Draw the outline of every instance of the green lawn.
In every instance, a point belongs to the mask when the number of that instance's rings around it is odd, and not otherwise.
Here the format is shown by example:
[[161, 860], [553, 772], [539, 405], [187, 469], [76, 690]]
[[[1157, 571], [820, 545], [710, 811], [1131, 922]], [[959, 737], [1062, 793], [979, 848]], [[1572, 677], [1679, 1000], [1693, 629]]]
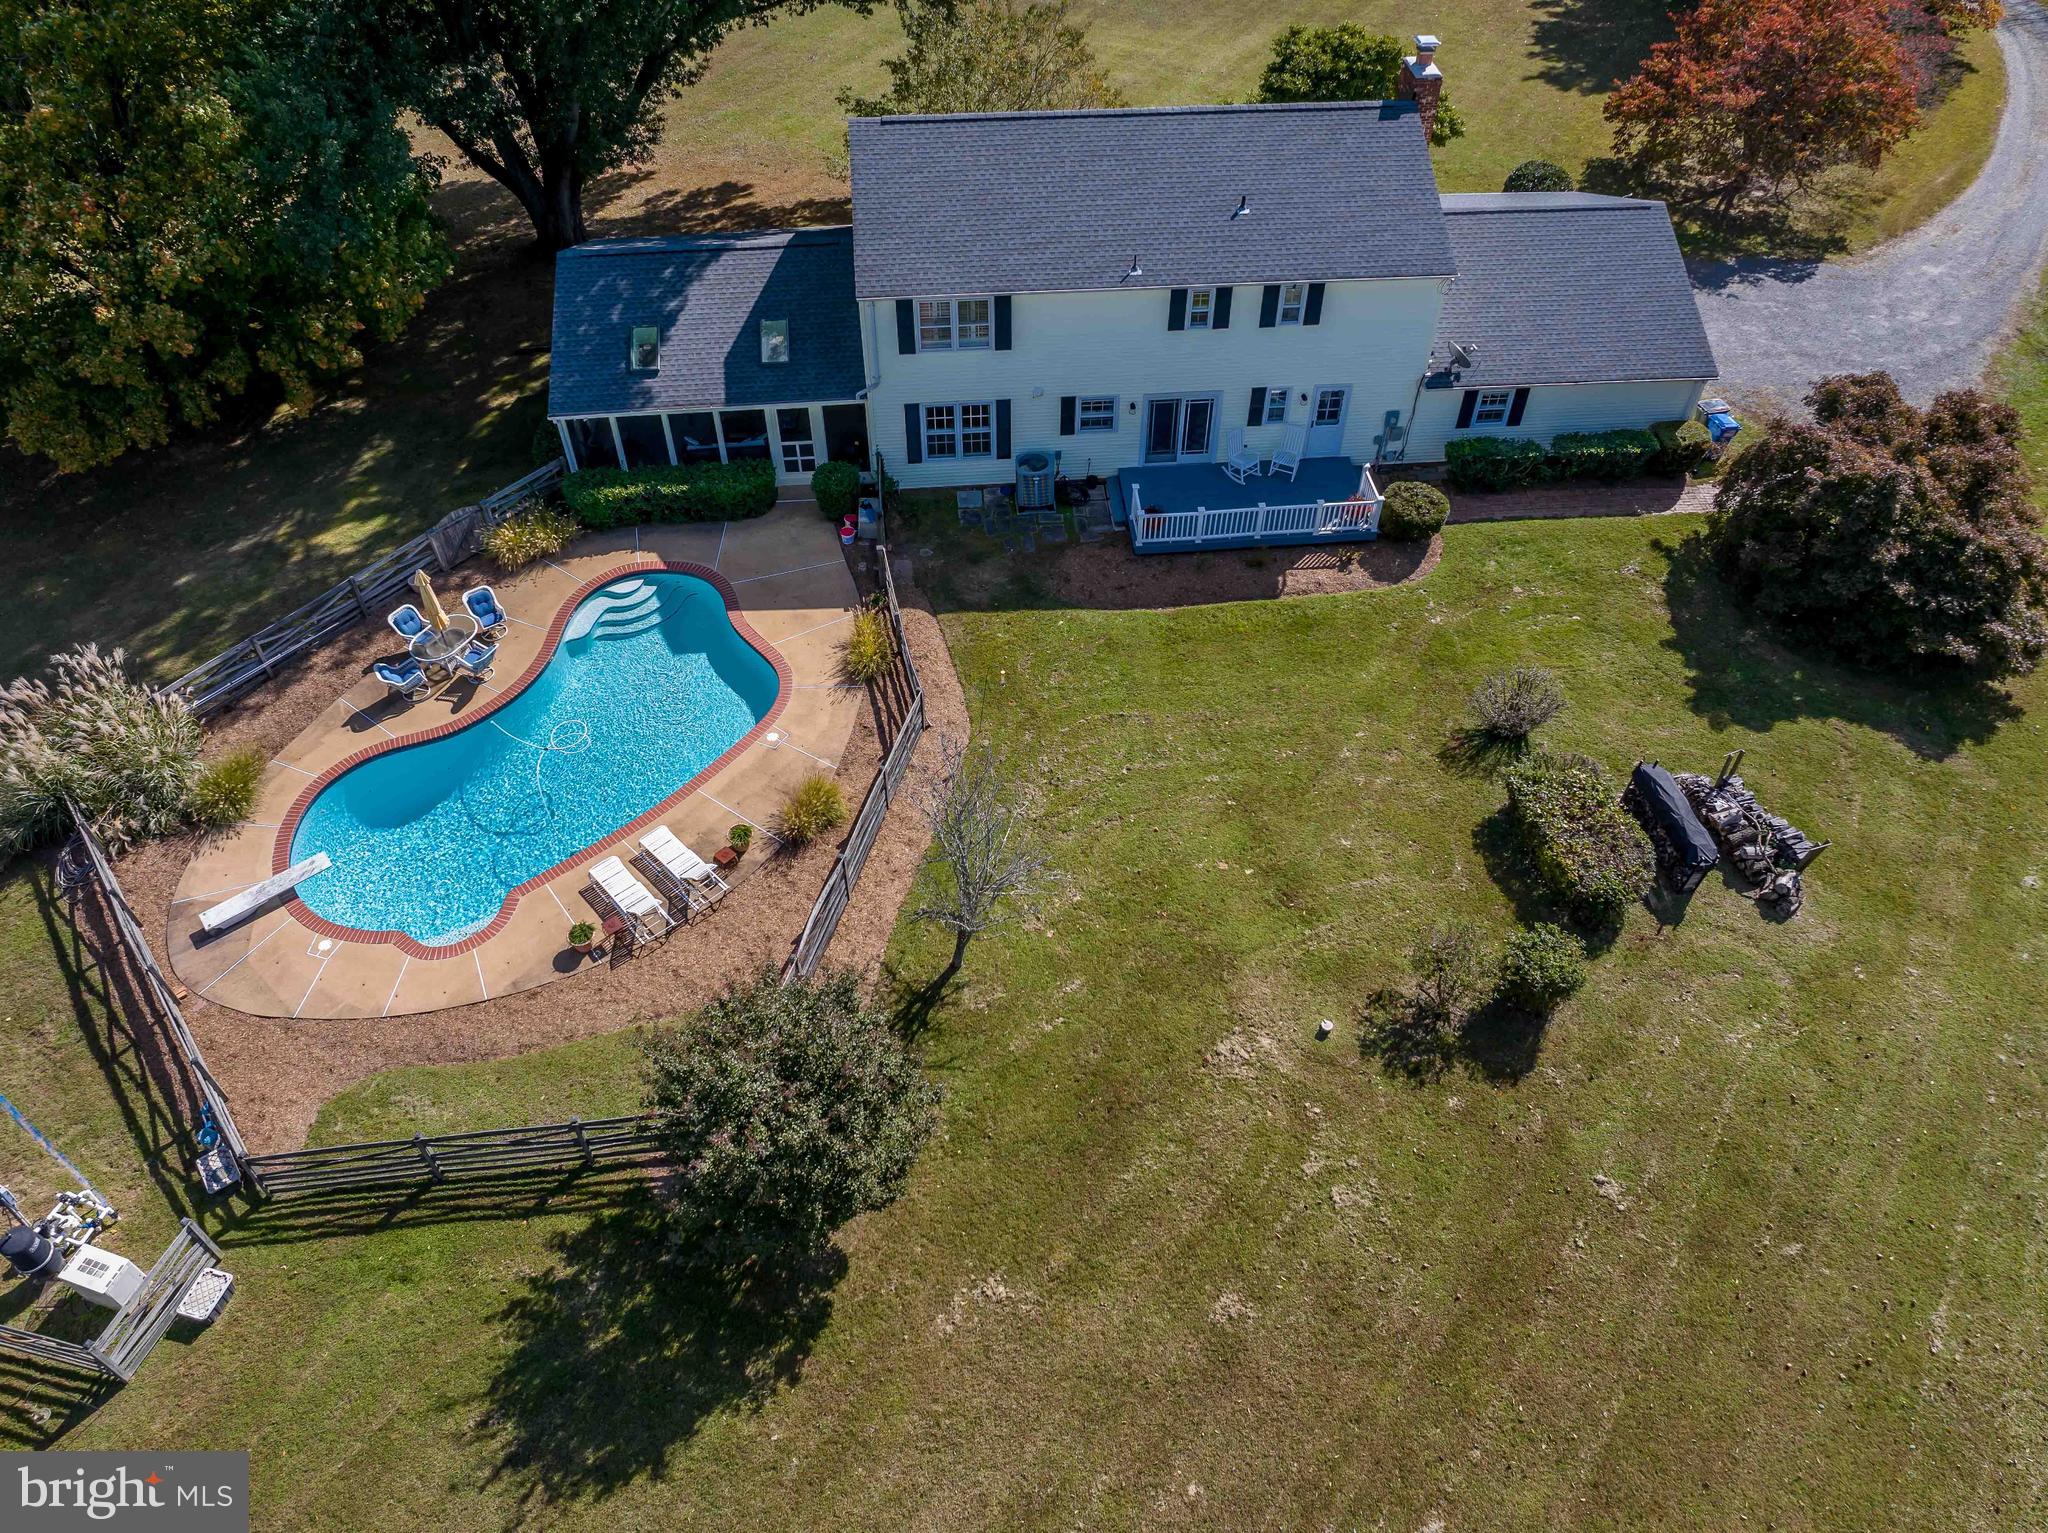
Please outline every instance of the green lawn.
[[[0, 611], [0, 678], [35, 667], [50, 650], [84, 639], [124, 643], [149, 675], [166, 680], [328, 587], [377, 552], [529, 468], [547, 367], [550, 268], [522, 257], [523, 222], [509, 196], [455, 160], [438, 204], [459, 239], [460, 272], [403, 340], [379, 351], [315, 410], [194, 439], [87, 476], [55, 477], [0, 451], [0, 550], [17, 597]], [[839, 135], [839, 88], [874, 89], [899, 38], [891, 9], [866, 17], [830, 6], [735, 36], [672, 111], [669, 130], [650, 163], [594, 189], [592, 225], [597, 234], [843, 220], [845, 188], [825, 168]], [[1576, 167], [1607, 148], [1602, 98], [1666, 29], [1663, 0], [1464, 0], [1421, 20], [1446, 38], [1442, 61], [1470, 132], [1437, 156], [1446, 189], [1494, 189], [1514, 163], [1539, 155]], [[1357, 20], [1399, 34], [1416, 30], [1416, 14], [1388, 0], [1352, 6], [1288, 1], [1250, 11], [1224, 0], [1169, 0], [1143, 5], [1079, 4], [1109, 73], [1141, 104], [1243, 98], [1253, 91], [1272, 34], [1289, 21]], [[1877, 176], [1851, 175], [1802, 213], [1796, 241], [1857, 247], [1920, 221], [1970, 180], [1988, 149], [2004, 81], [1995, 42], [1984, 36], [1966, 50], [1974, 69], [1919, 135]]]
[[[948, 1095], [944, 1129], [901, 1204], [849, 1231], [845, 1274], [762, 1314], [650, 1282], [651, 1237], [636, 1215], [521, 1208], [495, 1222], [421, 1203], [382, 1231], [337, 1238], [283, 1219], [229, 1231], [244, 1291], [212, 1335], [166, 1348], [70, 1445], [255, 1446], [259, 1527], [454, 1527], [1047, 1527], [2010, 1527], [2041, 1522], [2041, 1139], [2048, 906], [2040, 677], [2013, 693], [1881, 685], [1785, 652], [1740, 622], [1685, 548], [1695, 520], [1460, 525], [1427, 580], [1394, 592], [1144, 613], [1058, 609], [1030, 566], [933, 583], [995, 596], [943, 617], [978, 725], [1038, 781], [1062, 886], [1040, 923], [984, 942], [924, 1039]], [[1493, 1037], [1424, 1080], [1361, 1049], [1355, 1015], [1420, 923], [1451, 912], [1505, 933], [1528, 896], [1497, 867], [1497, 785], [1438, 759], [1464, 690], [1486, 669], [1516, 659], [1555, 666], [1572, 698], [1553, 738], [1623, 769], [1639, 754], [1706, 768], [1738, 744], [1769, 803], [1833, 842], [1797, 921], [1776, 926], [1715, 879], [1665, 928], [1638, 911], [1542, 1038]], [[631, 1040], [613, 1038], [492, 1066], [402, 1072], [337, 1099], [317, 1131], [326, 1139], [630, 1100]], [[899, 930], [893, 960], [912, 979], [938, 967], [937, 942]], [[957, 567], [956, 535], [935, 522], [926, 566]]]

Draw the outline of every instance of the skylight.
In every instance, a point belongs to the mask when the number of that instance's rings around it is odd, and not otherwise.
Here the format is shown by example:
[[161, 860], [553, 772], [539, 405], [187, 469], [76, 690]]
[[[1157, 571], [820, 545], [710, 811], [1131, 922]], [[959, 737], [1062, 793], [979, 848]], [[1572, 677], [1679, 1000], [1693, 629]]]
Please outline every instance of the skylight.
[[639, 326], [632, 330], [629, 354], [629, 367], [635, 371], [657, 371], [659, 366], [659, 329], [654, 326]]
[[789, 323], [787, 319], [764, 319], [760, 320], [760, 338], [761, 358], [762, 364], [782, 364], [790, 361], [790, 346]]

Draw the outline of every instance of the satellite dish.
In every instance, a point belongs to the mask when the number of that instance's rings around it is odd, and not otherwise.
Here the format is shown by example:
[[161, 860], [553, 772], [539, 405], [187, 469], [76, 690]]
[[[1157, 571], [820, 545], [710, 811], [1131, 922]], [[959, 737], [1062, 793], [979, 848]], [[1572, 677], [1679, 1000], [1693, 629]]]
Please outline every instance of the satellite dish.
[[1450, 348], [1453, 365], [1463, 368], [1469, 368], [1477, 364], [1478, 357], [1478, 347], [1466, 343], [1452, 342]]

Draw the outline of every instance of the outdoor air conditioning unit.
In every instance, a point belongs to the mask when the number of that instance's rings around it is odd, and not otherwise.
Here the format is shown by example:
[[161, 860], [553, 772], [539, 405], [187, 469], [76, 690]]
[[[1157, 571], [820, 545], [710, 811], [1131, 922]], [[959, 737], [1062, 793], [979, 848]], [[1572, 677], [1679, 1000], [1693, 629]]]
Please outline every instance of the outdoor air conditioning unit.
[[1054, 456], [1042, 450], [1030, 449], [1018, 454], [1015, 460], [1016, 503], [1019, 510], [1045, 510], [1054, 507], [1056, 467]]
[[79, 1247], [59, 1275], [59, 1280], [72, 1287], [89, 1301], [110, 1309], [118, 1309], [131, 1300], [144, 1284], [146, 1274], [131, 1261], [115, 1253], [88, 1244]]

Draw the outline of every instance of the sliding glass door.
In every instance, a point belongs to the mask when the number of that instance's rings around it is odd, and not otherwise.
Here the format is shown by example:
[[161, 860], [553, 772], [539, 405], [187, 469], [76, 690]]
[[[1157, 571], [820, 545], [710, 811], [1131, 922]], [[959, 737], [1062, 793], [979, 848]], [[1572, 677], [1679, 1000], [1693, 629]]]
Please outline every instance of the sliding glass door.
[[1207, 461], [1213, 457], [1217, 395], [1154, 397], [1146, 401], [1145, 461], [1149, 463], [1167, 463], [1179, 461]]

